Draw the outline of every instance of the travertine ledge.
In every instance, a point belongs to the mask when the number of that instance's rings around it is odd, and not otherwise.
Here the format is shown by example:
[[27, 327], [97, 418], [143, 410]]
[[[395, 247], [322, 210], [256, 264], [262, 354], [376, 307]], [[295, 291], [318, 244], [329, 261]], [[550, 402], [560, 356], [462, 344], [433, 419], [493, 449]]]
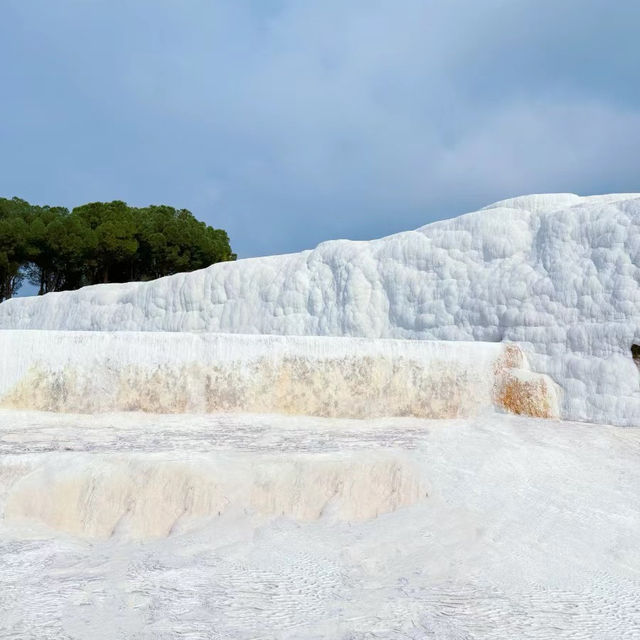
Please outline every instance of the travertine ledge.
[[91, 332], [1, 331], [0, 350], [4, 356], [0, 369], [0, 407], [83, 413], [118, 411], [140, 411], [160, 413], [265, 412], [333, 417], [364, 418], [390, 416], [441, 418], [466, 417], [494, 407], [521, 414], [548, 417], [558, 416], [560, 390], [547, 376], [532, 372], [519, 346], [496, 343], [386, 340], [316, 337], [297, 337], [151, 332]]

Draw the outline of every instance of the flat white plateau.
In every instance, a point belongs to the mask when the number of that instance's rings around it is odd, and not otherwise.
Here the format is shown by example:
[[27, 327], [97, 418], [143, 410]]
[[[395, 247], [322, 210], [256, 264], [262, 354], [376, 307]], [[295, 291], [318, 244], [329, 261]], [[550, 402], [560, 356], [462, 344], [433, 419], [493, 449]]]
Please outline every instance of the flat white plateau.
[[597, 639], [640, 639], [640, 430], [488, 414], [471, 420], [396, 419], [363, 421], [254, 415], [181, 415], [105, 414], [98, 416], [1, 411], [0, 416], [0, 500], [7, 501], [9, 469], [46, 469], [50, 485], [70, 470], [130, 460], [206, 466], [220, 460], [237, 459], [239, 472], [251, 473], [252, 460], [268, 459], [275, 466], [301, 456], [311, 466], [321, 459], [363, 464], [388, 455], [416, 468], [427, 493], [409, 505], [367, 520], [352, 521], [339, 516], [337, 507], [324, 509], [319, 519], [267, 516], [240, 509], [185, 524], [160, 537], [133, 540], [119, 530], [107, 539], [77, 536], [4, 517], [0, 522], [0, 638], [118, 638], [135, 639], [276, 638]]

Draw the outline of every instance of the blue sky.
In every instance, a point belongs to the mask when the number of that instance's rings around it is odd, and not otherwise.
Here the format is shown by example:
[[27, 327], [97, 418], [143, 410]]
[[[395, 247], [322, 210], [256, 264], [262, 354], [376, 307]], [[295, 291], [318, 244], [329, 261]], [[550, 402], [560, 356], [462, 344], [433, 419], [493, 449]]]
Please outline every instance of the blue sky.
[[411, 228], [518, 194], [553, 191], [588, 193], [640, 190], [640, 1], [625, 1], [371, 0], [1, 0], [0, 5], [0, 196], [16, 195], [36, 203], [72, 206], [89, 201], [122, 199], [134, 205], [165, 203], [191, 209], [198, 217], [227, 230], [240, 257], [300, 250], [332, 238], [367, 239]]

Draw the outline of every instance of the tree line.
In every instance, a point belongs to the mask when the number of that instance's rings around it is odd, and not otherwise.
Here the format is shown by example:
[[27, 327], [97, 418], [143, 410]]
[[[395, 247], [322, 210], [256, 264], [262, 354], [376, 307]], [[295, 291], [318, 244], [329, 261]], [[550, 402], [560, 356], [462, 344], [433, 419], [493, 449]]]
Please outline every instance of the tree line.
[[132, 207], [121, 201], [88, 203], [70, 210], [64, 207], [32, 205], [16, 197], [10, 199], [0, 198], [0, 301], [10, 298], [17, 292], [25, 279], [38, 288], [38, 293], [74, 289], [91, 284], [148, 280], [180, 272], [199, 269], [221, 261], [235, 260], [236, 256], [231, 249], [227, 233], [221, 229], [215, 229], [196, 219], [190, 211], [163, 205], [156, 205], [140, 208]]

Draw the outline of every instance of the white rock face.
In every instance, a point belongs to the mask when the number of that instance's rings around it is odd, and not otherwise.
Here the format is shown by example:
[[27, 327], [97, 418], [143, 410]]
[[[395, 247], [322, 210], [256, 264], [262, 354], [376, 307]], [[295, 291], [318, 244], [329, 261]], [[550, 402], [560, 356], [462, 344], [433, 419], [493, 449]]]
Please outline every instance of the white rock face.
[[37, 299], [13, 299], [0, 305], [0, 328], [26, 329], [184, 331], [380, 337], [451, 340], [510, 341], [522, 343], [535, 370], [549, 375], [564, 388], [562, 415], [566, 418], [631, 425], [640, 423], [640, 377], [629, 351], [640, 335], [640, 194], [617, 194], [582, 198], [571, 193], [522, 197], [497, 203], [477, 212], [371, 242], [334, 241], [321, 244], [313, 251], [220, 264], [197, 272], [164, 278], [153, 282], [91, 286], [76, 292], [56, 293]]
[[417, 502], [426, 495], [418, 473], [406, 455], [370, 452], [365, 456], [334, 455], [322, 456], [289, 455], [286, 460], [274, 455], [241, 454], [206, 456], [193, 455], [177, 460], [175, 454], [150, 456], [125, 453], [117, 455], [57, 453], [53, 455], [5, 457], [0, 474], [0, 505], [7, 523], [40, 523], [55, 532], [98, 538], [122, 537], [141, 539], [171, 536], [187, 523], [232, 512], [250, 511], [260, 520], [283, 516], [303, 521], [314, 520], [329, 512], [341, 520], [356, 521], [368, 519]]
[[549, 377], [531, 372], [523, 352], [514, 345], [494, 343], [390, 340], [373, 339], [152, 332], [70, 332], [1, 330], [0, 335], [0, 407], [88, 413], [126, 410], [159, 413], [269, 412], [289, 414], [360, 418], [395, 416], [446, 418], [469, 416], [495, 408], [542, 417], [558, 417], [560, 393]]

